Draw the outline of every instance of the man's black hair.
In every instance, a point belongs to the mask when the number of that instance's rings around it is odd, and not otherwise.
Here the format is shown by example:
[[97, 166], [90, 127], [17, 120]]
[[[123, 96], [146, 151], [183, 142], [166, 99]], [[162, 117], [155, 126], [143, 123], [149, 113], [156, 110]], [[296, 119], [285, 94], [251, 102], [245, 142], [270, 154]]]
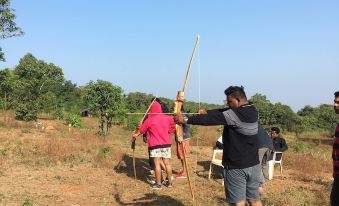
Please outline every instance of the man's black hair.
[[280, 133], [280, 129], [277, 127], [273, 127], [272, 126], [271, 131], [275, 131], [278, 135]]
[[226, 96], [231, 96], [237, 98], [243, 98], [247, 99], [244, 89], [244, 87], [242, 86], [238, 87], [240, 86], [231, 86], [227, 88], [224, 92]]
[[336, 99], [339, 95], [339, 91], [336, 91], [334, 94]]

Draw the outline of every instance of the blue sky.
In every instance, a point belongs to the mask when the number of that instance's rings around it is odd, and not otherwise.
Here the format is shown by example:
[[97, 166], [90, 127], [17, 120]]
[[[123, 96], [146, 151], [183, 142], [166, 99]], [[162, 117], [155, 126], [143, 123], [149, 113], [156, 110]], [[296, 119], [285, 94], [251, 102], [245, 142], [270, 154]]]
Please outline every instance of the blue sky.
[[185, 96], [189, 100], [221, 104], [225, 98], [223, 90], [230, 85], [243, 85], [249, 97], [257, 93], [265, 94], [272, 103], [281, 102], [290, 106], [295, 112], [306, 105], [317, 106], [323, 103], [332, 104], [334, 91], [339, 90], [339, 1], [316, 0], [254, 1], [182, 1], [176, 0], [168, 1], [142, 0], [138, 1], [124, 0], [118, 1], [60, 0], [56, 1], [36, 0], [25, 1], [21, 0], [12, 0], [11, 7], [15, 9], [17, 23], [25, 32], [25, 36], [3, 40], [1, 46], [6, 56], [6, 62], [0, 62], [0, 68], [15, 67], [21, 57], [30, 52], [37, 58], [59, 66], [63, 69], [66, 79], [83, 86], [91, 80], [106, 80], [123, 88], [125, 93], [138, 91], [174, 99], [177, 93], [182, 87], [188, 63], [196, 37], [200, 33], [201, 39], [196, 58], [193, 63], [190, 78]]

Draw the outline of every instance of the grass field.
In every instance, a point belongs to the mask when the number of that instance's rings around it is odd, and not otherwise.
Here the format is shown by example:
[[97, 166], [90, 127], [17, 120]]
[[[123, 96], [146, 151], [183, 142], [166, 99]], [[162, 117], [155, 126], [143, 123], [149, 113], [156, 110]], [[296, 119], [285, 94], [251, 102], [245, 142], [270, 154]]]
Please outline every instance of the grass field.
[[[198, 127], [196, 135], [191, 139], [190, 168], [195, 197], [195, 202], [192, 201], [188, 185], [185, 179], [174, 180], [174, 187], [156, 191], [150, 190], [148, 181], [151, 177], [148, 170], [147, 146], [138, 138], [135, 152], [137, 171], [137, 180], [134, 179], [132, 163], [132, 151], [130, 147], [130, 132], [121, 127], [113, 127], [107, 137], [99, 137], [95, 135], [97, 128], [97, 118], [86, 118], [82, 119], [83, 128], [69, 130], [68, 126], [62, 121], [39, 119], [40, 125], [35, 122], [23, 122], [14, 120], [10, 114], [5, 123], [2, 112], [0, 114], [0, 205], [7, 205], [227, 205], [219, 169], [215, 169], [211, 180], [207, 179], [210, 159], [212, 154], [212, 146], [217, 137], [216, 127]], [[302, 134], [297, 138], [292, 134], [284, 134], [290, 149], [284, 154], [284, 167], [282, 177], [276, 167], [274, 179], [268, 182], [268, 188], [262, 198], [265, 205], [279, 206], [284, 205], [290, 206], [303, 205], [329, 205], [329, 196], [331, 188], [332, 178], [331, 151], [332, 139], [319, 134]], [[174, 174], [180, 171], [180, 162], [176, 159], [175, 146], [172, 146], [172, 163]]]

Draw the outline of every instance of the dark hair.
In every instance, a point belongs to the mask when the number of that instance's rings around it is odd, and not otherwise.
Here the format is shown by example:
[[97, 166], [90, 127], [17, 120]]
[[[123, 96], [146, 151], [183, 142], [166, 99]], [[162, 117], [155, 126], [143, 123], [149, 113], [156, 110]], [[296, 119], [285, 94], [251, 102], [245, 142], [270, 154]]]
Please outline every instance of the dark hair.
[[335, 98], [339, 96], [339, 91], [337, 91], [334, 93], [335, 97]]
[[277, 127], [273, 127], [272, 126], [271, 131], [275, 131], [278, 135], [280, 133], [280, 129]]
[[[166, 104], [162, 102], [159, 98], [155, 98], [156, 100], [154, 101], [156, 101], [161, 105], [162, 113], [169, 113], [170, 112], [169, 109]], [[153, 97], [152, 102], [154, 99]]]
[[226, 96], [231, 96], [236, 98], [247, 99], [244, 89], [244, 87], [242, 86], [238, 87], [240, 86], [231, 86], [227, 88], [224, 92]]

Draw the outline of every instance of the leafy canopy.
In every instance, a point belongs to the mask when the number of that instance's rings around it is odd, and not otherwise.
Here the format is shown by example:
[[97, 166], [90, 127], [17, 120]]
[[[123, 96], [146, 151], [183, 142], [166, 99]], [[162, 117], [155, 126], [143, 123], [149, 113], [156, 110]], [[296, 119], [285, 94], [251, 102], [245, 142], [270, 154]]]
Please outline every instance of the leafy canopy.
[[[20, 27], [17, 26], [14, 20], [15, 20], [16, 16], [15, 17], [14, 11], [10, 6], [10, 0], [0, 0], [0, 39], [4, 39], [22, 35], [24, 34]], [[5, 60], [4, 55], [1, 48], [0, 49], [0, 61], [4, 61]]]

